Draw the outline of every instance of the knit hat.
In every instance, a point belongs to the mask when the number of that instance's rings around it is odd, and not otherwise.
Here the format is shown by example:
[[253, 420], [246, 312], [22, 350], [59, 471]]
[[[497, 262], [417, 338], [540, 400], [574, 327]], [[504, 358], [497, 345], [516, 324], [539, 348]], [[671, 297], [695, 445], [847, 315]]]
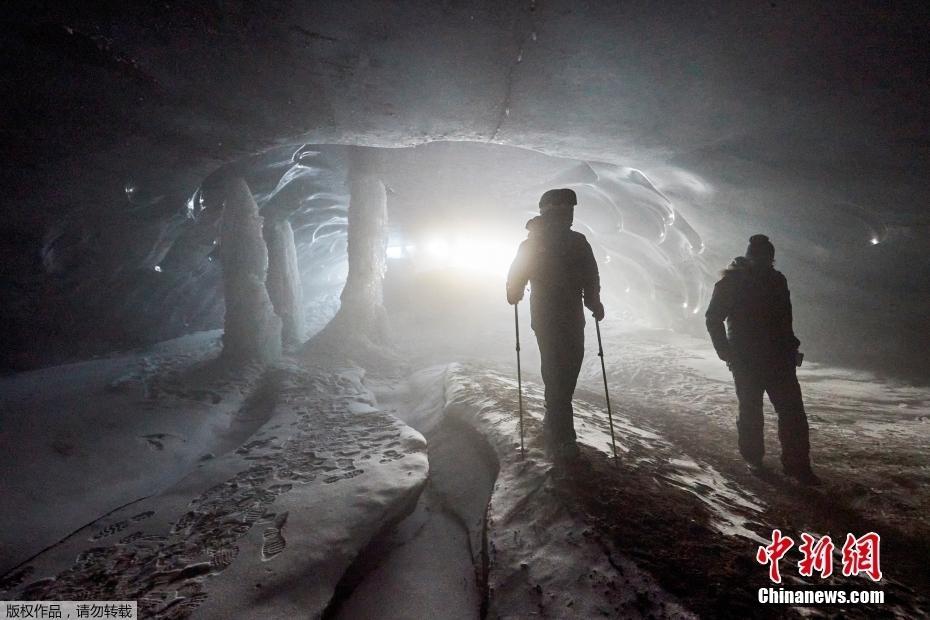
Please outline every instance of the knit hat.
[[539, 205], [540, 213], [544, 214], [554, 207], [567, 206], [573, 206], [577, 204], [577, 197], [575, 192], [570, 189], [563, 188], [561, 189], [554, 189], [546, 191], [539, 200]]
[[748, 246], [746, 252], [746, 257], [752, 259], [760, 259], [770, 261], [774, 260], [775, 251], [774, 246], [766, 235], [761, 234], [757, 234], [750, 237]]

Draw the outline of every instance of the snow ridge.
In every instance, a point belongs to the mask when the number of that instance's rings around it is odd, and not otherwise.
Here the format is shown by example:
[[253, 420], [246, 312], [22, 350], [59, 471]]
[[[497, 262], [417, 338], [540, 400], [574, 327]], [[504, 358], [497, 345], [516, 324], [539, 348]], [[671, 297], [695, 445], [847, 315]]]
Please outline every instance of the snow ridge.
[[450, 367], [446, 376], [446, 414], [470, 424], [481, 432], [494, 450], [500, 463], [500, 470], [487, 512], [488, 595], [488, 618], [524, 617], [532, 613], [545, 617], [647, 617], [693, 617], [675, 599], [632, 562], [593, 537], [583, 515], [574, 513], [558, 498], [555, 486], [556, 471], [544, 455], [539, 441], [539, 422], [529, 415], [525, 421], [528, 430], [527, 455], [521, 459], [519, 447], [519, 427], [514, 405], [515, 391], [510, 381], [493, 373], [456, 364]]
[[378, 531], [410, 509], [426, 481], [428, 469], [424, 437], [395, 418], [374, 408], [372, 394], [362, 385], [362, 371], [352, 368], [337, 371], [311, 370], [284, 363], [269, 372], [277, 385], [274, 409], [270, 419], [238, 450], [206, 463], [166, 491], [99, 519], [2, 580], [0, 594], [7, 599], [107, 600], [138, 600], [142, 618], [234, 617], [247, 608], [252, 617], [320, 617], [344, 571]]

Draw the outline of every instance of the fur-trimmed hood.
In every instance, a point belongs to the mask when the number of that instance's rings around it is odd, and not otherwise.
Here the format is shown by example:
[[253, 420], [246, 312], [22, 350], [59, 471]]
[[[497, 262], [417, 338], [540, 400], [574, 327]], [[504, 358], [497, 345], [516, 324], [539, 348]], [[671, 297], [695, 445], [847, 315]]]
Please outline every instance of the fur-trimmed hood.
[[748, 271], [751, 265], [749, 260], [744, 256], [737, 256], [732, 261], [725, 269], [720, 272], [721, 277], [725, 277], [729, 275], [733, 275], [739, 272], [743, 272]]
[[744, 256], [737, 256], [732, 261], [725, 269], [720, 272], [721, 277], [731, 277], [742, 274], [751, 274], [756, 276], [775, 271], [773, 265], [767, 264], [761, 268], [757, 266], [748, 258]]
[[563, 221], [541, 215], [532, 218], [525, 224], [530, 238], [539, 237], [546, 235], [550, 235], [554, 233], [563, 233], [571, 231], [571, 224], [566, 225]]

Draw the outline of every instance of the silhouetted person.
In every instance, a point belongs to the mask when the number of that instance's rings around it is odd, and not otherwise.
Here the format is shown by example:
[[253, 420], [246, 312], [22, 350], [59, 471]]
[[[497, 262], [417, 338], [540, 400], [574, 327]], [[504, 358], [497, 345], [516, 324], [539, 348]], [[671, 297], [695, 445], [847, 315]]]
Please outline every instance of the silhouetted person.
[[523, 297], [527, 282], [531, 284], [531, 326], [535, 333], [540, 351], [546, 410], [544, 428], [547, 446], [556, 457], [574, 457], [577, 453], [573, 420], [572, 400], [584, 353], [584, 305], [592, 311], [597, 321], [604, 317], [604, 309], [600, 299], [600, 288], [598, 268], [590, 245], [582, 234], [571, 230], [574, 208], [577, 203], [575, 192], [569, 189], [554, 189], [544, 193], [539, 202], [540, 215], [527, 222], [528, 237], [520, 246], [508, 276], [507, 299], [510, 304], [517, 304]]
[[755, 473], [762, 472], [764, 450], [763, 427], [763, 394], [767, 393], [778, 415], [778, 434], [782, 449], [781, 460], [785, 473], [806, 484], [819, 484], [819, 479], [812, 473], [809, 457], [809, 430], [796, 370], [799, 360], [799, 341], [793, 332], [791, 303], [786, 277], [774, 268], [774, 246], [765, 235], [753, 235], [745, 257], [737, 257], [723, 273], [723, 277], [716, 285], [706, 315], [706, 325], [718, 357], [727, 363], [733, 374], [739, 403], [738, 440], [740, 453]]

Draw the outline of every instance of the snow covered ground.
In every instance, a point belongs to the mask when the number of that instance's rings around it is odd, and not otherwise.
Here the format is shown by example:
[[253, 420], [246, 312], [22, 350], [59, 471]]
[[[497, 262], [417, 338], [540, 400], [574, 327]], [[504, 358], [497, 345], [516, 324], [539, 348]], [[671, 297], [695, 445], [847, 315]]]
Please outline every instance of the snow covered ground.
[[[925, 475], [927, 391], [847, 371], [811, 366], [801, 376], [813, 425], [814, 459], [827, 484], [821, 489], [805, 489], [776, 474], [764, 481], [749, 475], [735, 451], [735, 397], [728, 373], [705, 341], [665, 331], [604, 332], [619, 459], [613, 463], [600, 366], [593, 341], [575, 401], [576, 425], [583, 448], [579, 462], [548, 480], [551, 465], [538, 450], [538, 431], [543, 409], [541, 387], [532, 370], [523, 376], [528, 450], [525, 462], [517, 457], [516, 383], [509, 368], [498, 370], [471, 365], [450, 373], [450, 405], [473, 419], [495, 445], [503, 462], [489, 512], [491, 609], [506, 615], [522, 608], [555, 617], [559, 605], [591, 605], [578, 618], [597, 613], [675, 615], [684, 609], [704, 615], [808, 614], [816, 610], [762, 610], [755, 601], [757, 588], [769, 585], [766, 569], [754, 561], [755, 552], [776, 527], [798, 539], [801, 532], [829, 535], [842, 542], [847, 532], [877, 531], [882, 535], [886, 578], [878, 585], [861, 577], [801, 578], [795, 566], [786, 568], [786, 585], [851, 589], [882, 587], [889, 599], [884, 607], [848, 606], [841, 613], [865, 616], [887, 612], [903, 617], [923, 616], [930, 607], [921, 593], [929, 577], [924, 562], [928, 542], [926, 513], [912, 508], [927, 503], [926, 491], [916, 488]], [[567, 566], [598, 566], [585, 546], [610, 559], [607, 584], [623, 574], [622, 593], [590, 591], [584, 578], [566, 584]], [[575, 517], [563, 531], [545, 514], [557, 508]], [[881, 441], [895, 444], [892, 453], [876, 448], [873, 430], [882, 427]], [[771, 453], [778, 454], [777, 439], [771, 431], [766, 440]], [[521, 466], [508, 478], [507, 458]], [[849, 453], [861, 454], [862, 460], [850, 461]], [[769, 431], [775, 427], [768, 407]], [[634, 602], [623, 597], [639, 592]], [[571, 545], [567, 553], [557, 545]]]
[[[166, 618], [188, 617], [229, 618], [248, 610], [250, 615], [274, 618], [321, 616], [346, 570], [372, 538], [413, 509], [428, 474], [424, 437], [393, 417], [378, 411], [358, 369], [307, 369], [283, 363], [267, 373], [269, 413], [265, 422], [239, 448], [204, 462], [175, 484], [96, 519], [7, 575], [0, 586], [4, 599], [138, 599], [145, 617]], [[27, 528], [23, 519], [9, 518], [15, 529]]]
[[[828, 534], [841, 543], [848, 532], [860, 535], [871, 529], [881, 534], [885, 579], [880, 585], [890, 602], [880, 608], [846, 606], [842, 613], [867, 616], [879, 612], [908, 616], [921, 615], [930, 607], [922, 594], [930, 584], [924, 559], [930, 552], [930, 533], [927, 452], [930, 442], [930, 391], [856, 371], [827, 367], [808, 359], [799, 374], [812, 427], [812, 451], [815, 467], [825, 480], [824, 487], [806, 490], [780, 475], [773, 409], [766, 403], [766, 442], [773, 474], [762, 481], [748, 473], [736, 450], [736, 400], [731, 376], [705, 339], [663, 330], [635, 328], [610, 319], [602, 325], [620, 460], [613, 468], [600, 365], [593, 324], [588, 325], [586, 362], [575, 399], [576, 425], [583, 447], [580, 467], [555, 481], [563, 499], [588, 515], [588, 530], [611, 542], [692, 612], [753, 616], [764, 612], [755, 601], [756, 588], [768, 585], [765, 568], [754, 561], [756, 548], [777, 526], [797, 539], [801, 532]], [[465, 337], [447, 326], [420, 323], [409, 333], [411, 358], [465, 360], [472, 393], [496, 393], [496, 401], [473, 403], [473, 408], [496, 410], [501, 417], [517, 409], [512, 319], [502, 313], [499, 321], [478, 323], [468, 316], [453, 316], [448, 323], [461, 327]], [[524, 385], [531, 437], [541, 412], [541, 384], [532, 331], [522, 333]], [[794, 558], [787, 583], [808, 587], [871, 588], [874, 584], [863, 578], [800, 579]], [[812, 610], [772, 608], [768, 615], [794, 615]], [[492, 426], [513, 441], [512, 428], [502, 421]], [[538, 494], [522, 508], [536, 506]]]
[[478, 619], [482, 608], [485, 576], [482, 571], [484, 519], [487, 505], [497, 472], [497, 463], [480, 436], [468, 426], [454, 423], [445, 416], [445, 393], [446, 367], [441, 365], [424, 368], [407, 376], [371, 378], [369, 383], [376, 395], [379, 407], [408, 423], [426, 436], [430, 466], [430, 478], [413, 513], [368, 551], [349, 595], [339, 602], [335, 617], [340, 619], [375, 618], [393, 619], [414, 618]]
[[[881, 533], [885, 578], [881, 584], [890, 602], [877, 609], [850, 606], [843, 613], [868, 615], [882, 611], [909, 617], [924, 615], [930, 607], [924, 594], [930, 578], [923, 559], [930, 550], [930, 535], [927, 452], [930, 447], [930, 390], [881, 379], [869, 374], [808, 363], [798, 372], [811, 425], [812, 456], [816, 470], [825, 481], [824, 487], [804, 490], [775, 472], [764, 481], [747, 474], [735, 448], [736, 401], [731, 377], [706, 340], [664, 330], [623, 331], [606, 329], [604, 335], [612, 403], [621, 416], [628, 416], [634, 427], [651, 429], [665, 438], [679, 454], [702, 465], [702, 475], [687, 475], [689, 490], [715, 512], [718, 524], [726, 510], [745, 517], [745, 527], [767, 539], [775, 526], [797, 538], [805, 531], [844, 540], [848, 531], [860, 535], [870, 530]], [[577, 395], [603, 408], [603, 385], [598, 358], [588, 355]], [[875, 585], [861, 577], [847, 582], [836, 576], [826, 580], [800, 578], [794, 565], [787, 583], [818, 587], [869, 588]], [[778, 445], [774, 411], [766, 400], [766, 429], [767, 463], [778, 473]], [[751, 558], [755, 543], [740, 543], [743, 555]], [[757, 578], [760, 565], [742, 568]], [[757, 509], [735, 501], [732, 491]], [[711, 501], [726, 487], [722, 502]], [[711, 467], [715, 473], [712, 481], [706, 477]], [[669, 458], [676, 467], [681, 456]], [[714, 549], [719, 558], [728, 555]]]
[[487, 512], [488, 596], [490, 617], [522, 617], [530, 615], [545, 617], [689, 617], [673, 597], [662, 589], [649, 574], [641, 570], [630, 560], [592, 536], [584, 515], [574, 511], [560, 498], [554, 476], [559, 475], [543, 452], [541, 441], [540, 409], [537, 402], [528, 403], [527, 427], [529, 443], [525, 457], [521, 456], [518, 417], [514, 415], [515, 384], [508, 379], [473, 368], [454, 366], [447, 377], [447, 414], [477, 427], [492, 445], [500, 463], [500, 471]]
[[[926, 615], [930, 538], [927, 452], [930, 442], [930, 392], [859, 373], [807, 364], [800, 375], [812, 428], [813, 457], [824, 488], [802, 489], [776, 473], [764, 480], [748, 475], [735, 449], [735, 398], [729, 374], [704, 340], [660, 330], [621, 330], [606, 322], [603, 328], [619, 458], [614, 462], [593, 332], [574, 405], [582, 455], [576, 464], [556, 470], [540, 447], [542, 392], [531, 334], [524, 341], [525, 459], [520, 456], [512, 341], [507, 332], [463, 333], [469, 354], [441, 346], [409, 352], [409, 366], [367, 378], [360, 369], [300, 366], [286, 360], [272, 368], [223, 369], [211, 362], [218, 350], [217, 332], [194, 335], [142, 351], [2, 379], [4, 453], [0, 458], [4, 492], [2, 598], [138, 598], [148, 617], [229, 618], [246, 610], [254, 617], [482, 617], [701, 616], [815, 615], [823, 609], [760, 608], [755, 589], [768, 585], [766, 569], [755, 562], [755, 551], [776, 526], [797, 539], [802, 530], [843, 540], [846, 533], [880, 532], [887, 605], [837, 608], [829, 612], [862, 617], [884, 612], [906, 617]], [[801, 579], [792, 565], [782, 564], [787, 585], [869, 589], [872, 582], [858, 578]], [[767, 407], [767, 457], [774, 467], [778, 452], [772, 411]]]
[[0, 572], [4, 572], [108, 511], [164, 489], [203, 461], [236, 447], [268, 417], [258, 400], [246, 407], [246, 396], [257, 391], [260, 369], [247, 368], [233, 374], [225, 373], [210, 362], [218, 354], [220, 331], [191, 335], [135, 352], [0, 378], [0, 434], [4, 448], [0, 453], [0, 478], [3, 482], [4, 509], [0, 511]]
[[[930, 389], [884, 380], [868, 373], [828, 367], [808, 362], [798, 371], [811, 428], [812, 457], [816, 469], [828, 483], [827, 487], [863, 518], [886, 524], [920, 540], [930, 540], [930, 486], [930, 468], [926, 456], [930, 448]], [[635, 420], [653, 425], [686, 450], [705, 455], [712, 462], [729, 464], [735, 456], [736, 399], [731, 377], [707, 341], [663, 330], [631, 332], [604, 331], [612, 396]], [[598, 359], [589, 354], [580, 383], [582, 388], [596, 394], [604, 391]], [[778, 445], [774, 412], [766, 399], [766, 441], [769, 464], [777, 470]]]

